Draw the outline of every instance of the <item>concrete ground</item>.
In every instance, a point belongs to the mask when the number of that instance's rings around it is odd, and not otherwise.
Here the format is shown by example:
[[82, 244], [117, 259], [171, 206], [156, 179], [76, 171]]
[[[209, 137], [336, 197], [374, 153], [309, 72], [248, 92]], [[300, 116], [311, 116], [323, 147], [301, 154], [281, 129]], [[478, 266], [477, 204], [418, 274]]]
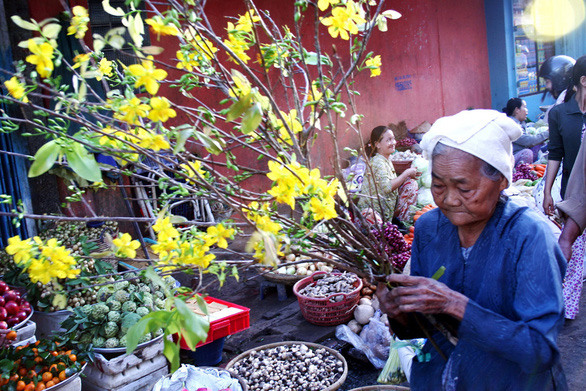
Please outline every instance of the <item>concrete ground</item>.
[[[250, 308], [250, 328], [227, 338], [224, 347], [223, 359], [220, 365], [224, 365], [238, 354], [251, 348], [270, 343], [292, 340], [322, 343], [331, 343], [334, 336], [335, 327], [321, 327], [310, 324], [302, 317], [297, 300], [290, 287], [287, 288], [287, 299], [280, 301], [275, 287], [264, 287], [263, 278], [258, 276], [253, 270], [242, 276], [239, 284], [229, 280], [220, 290], [212, 289], [207, 292], [212, 296]], [[566, 322], [558, 341], [562, 360], [570, 391], [580, 391], [586, 389], [586, 293], [582, 292], [581, 311], [576, 320]], [[370, 363], [354, 359], [345, 354], [349, 362], [350, 370], [346, 381], [340, 391], [344, 391], [363, 386], [376, 384], [378, 373]], [[264, 289], [264, 297], [261, 301], [261, 284]]]

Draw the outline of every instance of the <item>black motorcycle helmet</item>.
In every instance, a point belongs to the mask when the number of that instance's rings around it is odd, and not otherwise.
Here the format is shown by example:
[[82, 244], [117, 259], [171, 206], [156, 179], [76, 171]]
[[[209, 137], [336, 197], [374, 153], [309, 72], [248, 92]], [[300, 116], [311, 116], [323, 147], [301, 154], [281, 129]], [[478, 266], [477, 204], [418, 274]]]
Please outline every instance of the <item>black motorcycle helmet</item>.
[[538, 76], [545, 79], [550, 79], [552, 84], [552, 95], [556, 98], [565, 90], [569, 87], [572, 74], [573, 67], [575, 63], [574, 59], [568, 56], [562, 55], [557, 55], [549, 58], [541, 65]]

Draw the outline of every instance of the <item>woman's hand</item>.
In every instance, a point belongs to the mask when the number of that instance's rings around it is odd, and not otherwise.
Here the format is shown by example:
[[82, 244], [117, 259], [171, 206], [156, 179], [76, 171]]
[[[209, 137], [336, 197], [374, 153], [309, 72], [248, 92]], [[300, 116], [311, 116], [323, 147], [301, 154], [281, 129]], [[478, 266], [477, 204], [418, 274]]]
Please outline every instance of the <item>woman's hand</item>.
[[406, 177], [412, 178], [416, 178], [420, 176], [421, 174], [422, 173], [416, 170], [418, 169], [410, 167], [412, 168], [409, 168], [404, 171]]
[[550, 193], [544, 192], [543, 205], [543, 209], [545, 214], [549, 215], [553, 215], [554, 211], [554, 202], [552, 197]]
[[452, 316], [459, 320], [463, 319], [467, 303], [469, 299], [461, 293], [452, 290], [442, 283], [430, 278], [422, 277], [417, 277], [399, 274], [393, 274], [387, 277], [388, 282], [399, 285], [389, 290], [384, 284], [379, 284], [377, 291], [381, 310], [390, 317], [394, 318], [401, 317], [401, 314], [411, 312], [420, 312], [426, 314], [447, 314]]

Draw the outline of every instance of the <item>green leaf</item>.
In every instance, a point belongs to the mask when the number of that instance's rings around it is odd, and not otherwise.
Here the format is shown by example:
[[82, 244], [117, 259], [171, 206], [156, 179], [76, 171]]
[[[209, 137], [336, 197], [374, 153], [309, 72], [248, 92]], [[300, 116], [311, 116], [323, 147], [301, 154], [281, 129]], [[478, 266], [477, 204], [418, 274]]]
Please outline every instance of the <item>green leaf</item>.
[[163, 280], [156, 272], [152, 266], [151, 266], [144, 270], [144, 276], [148, 279], [155, 285], [159, 287], [165, 294], [167, 298], [168, 298], [172, 297], [171, 293]]
[[244, 114], [241, 126], [241, 130], [244, 134], [248, 134], [256, 130], [262, 121], [263, 115], [261, 104], [257, 102], [252, 105]]
[[95, 157], [86, 150], [84, 146], [78, 143], [73, 143], [70, 148], [66, 149], [65, 152], [68, 162], [73, 171], [83, 178], [89, 181], [98, 182], [102, 180], [101, 172], [98, 164], [95, 159]]
[[445, 266], [441, 266], [433, 275], [431, 278], [435, 280], [439, 280], [443, 275], [446, 269]]
[[194, 351], [196, 346], [199, 342], [206, 340], [209, 329], [209, 321], [205, 318], [196, 314], [188, 307], [186, 303], [175, 297], [174, 303], [175, 307], [179, 313], [181, 318], [180, 320], [181, 324], [181, 335], [189, 348]]
[[179, 342], [175, 343], [165, 338], [164, 339], [164, 345], [163, 352], [165, 356], [171, 364], [171, 374], [178, 369], [180, 365], [180, 351]]
[[183, 224], [189, 221], [188, 220], [188, 219], [182, 216], [174, 215], [170, 215], [169, 218], [169, 222], [172, 224]]
[[201, 295], [197, 294], [196, 296], [195, 294], [196, 301], [198, 305], [198, 306], [201, 310], [206, 316], [209, 316], [207, 303]]
[[157, 55], [161, 54], [164, 50], [164, 48], [163, 47], [155, 46], [144, 46], [141, 50], [144, 54], [151, 55]]
[[50, 169], [53, 165], [57, 159], [61, 151], [61, 147], [56, 143], [56, 140], [52, 140], [41, 147], [36, 153], [34, 157], [34, 161], [29, 170], [28, 177], [36, 177], [44, 173]]
[[185, 144], [188, 139], [192, 136], [194, 131], [192, 127], [188, 129], [184, 129], [178, 132], [174, 149], [173, 148], [173, 153], [176, 154], [185, 150]]
[[13, 15], [12, 17], [11, 15], [11, 20], [18, 26], [23, 29], [33, 31], [39, 31], [39, 26], [34, 23], [29, 22], [22, 19], [21, 17], [17, 15]]
[[110, 0], [103, 0], [102, 2], [102, 6], [105, 12], [111, 15], [116, 16], [124, 16], [125, 14], [121, 7], [117, 7], [115, 10], [110, 4]]
[[197, 130], [194, 134], [202, 144], [203, 144], [207, 151], [215, 155], [219, 155], [223, 150], [223, 148], [219, 141], [213, 139], [202, 132], [198, 131]]
[[46, 25], [42, 28], [42, 32], [47, 38], [51, 39], [55, 39], [58, 35], [61, 30], [61, 25], [60, 25], [56, 23], [51, 23]]
[[252, 95], [248, 93], [248, 95], [242, 97], [230, 107], [228, 112], [226, 116], [226, 121], [232, 121], [240, 117], [242, 113], [243, 113], [250, 107]]
[[[146, 334], [154, 331], [160, 328], [164, 328], [171, 322], [172, 312], [168, 311], [160, 310], [158, 311], [152, 312], [138, 320], [135, 324], [131, 326], [127, 333], [127, 354], [130, 354], [136, 347], [141, 338]], [[121, 325], [126, 327], [124, 323], [127, 316], [125, 316]], [[129, 322], [135, 319], [134, 317], [129, 317]], [[139, 315], [130, 313], [130, 315]]]
[[53, 306], [59, 309], [65, 309], [67, 306], [67, 296], [63, 294], [55, 294], [52, 301], [52, 306]]

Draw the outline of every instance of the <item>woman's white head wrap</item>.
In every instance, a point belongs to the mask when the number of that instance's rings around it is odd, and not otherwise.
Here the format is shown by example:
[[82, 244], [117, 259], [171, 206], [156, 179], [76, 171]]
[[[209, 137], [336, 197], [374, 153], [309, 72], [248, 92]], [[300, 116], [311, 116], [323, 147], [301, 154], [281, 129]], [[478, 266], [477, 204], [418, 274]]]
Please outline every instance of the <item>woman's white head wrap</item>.
[[503, 174], [510, 184], [512, 183], [513, 160], [512, 155], [512, 142], [522, 135], [522, 127], [503, 113], [493, 110], [466, 110], [452, 116], [443, 117], [437, 120], [424, 136], [420, 144], [424, 152], [424, 156], [431, 161], [432, 152], [439, 141], [443, 144], [466, 152], [492, 165]]

